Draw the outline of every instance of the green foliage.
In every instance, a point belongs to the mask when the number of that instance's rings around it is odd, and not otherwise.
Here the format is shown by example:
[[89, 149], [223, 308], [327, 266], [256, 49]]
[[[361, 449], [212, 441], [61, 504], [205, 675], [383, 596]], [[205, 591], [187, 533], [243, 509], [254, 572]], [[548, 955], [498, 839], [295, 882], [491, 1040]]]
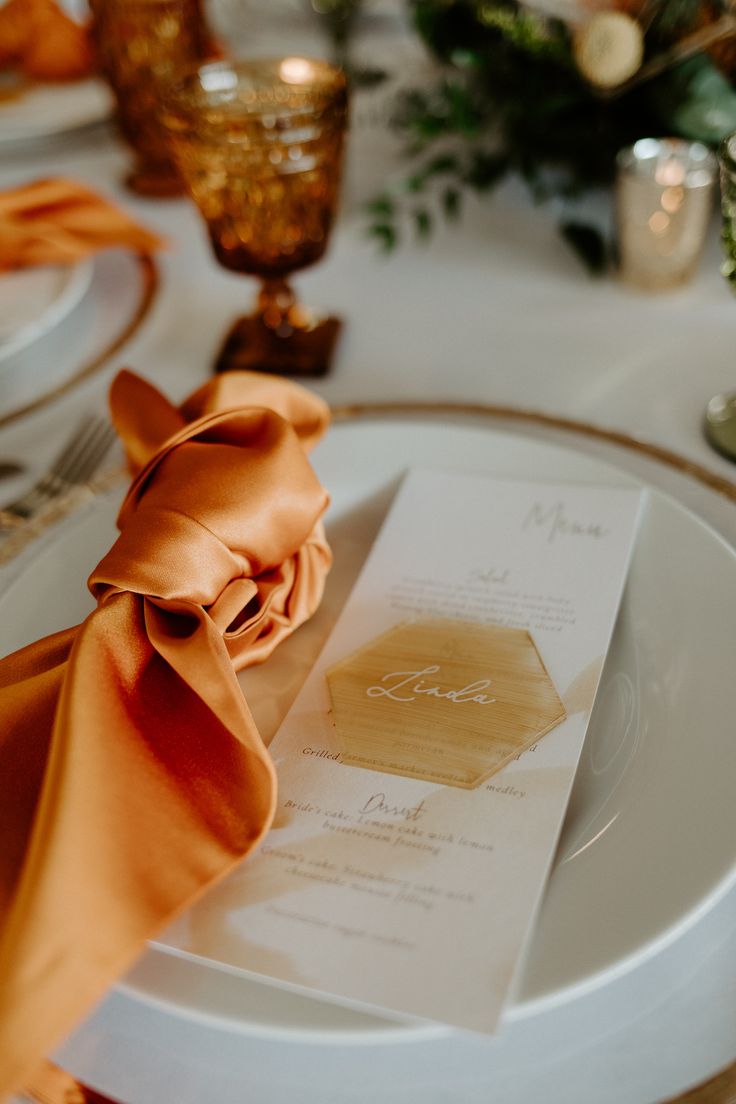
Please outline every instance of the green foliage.
[[610, 257], [609, 247], [603, 234], [595, 228], [588, 225], [573, 221], [565, 221], [560, 226], [560, 231], [562, 235], [592, 275], [601, 275], [607, 268]]
[[652, 97], [657, 104], [660, 115], [667, 121], [671, 132], [686, 138], [694, 139], [717, 145], [723, 137], [736, 130], [736, 93], [726, 78], [704, 54], [690, 59], [660, 78], [652, 88]]
[[[617, 95], [600, 94], [582, 77], [574, 63], [570, 31], [562, 22], [544, 18], [511, 0], [411, 0], [411, 11], [416, 29], [438, 62], [438, 76], [433, 87], [408, 91], [397, 103], [393, 126], [405, 137], [408, 171], [399, 196], [386, 194], [377, 200], [378, 236], [388, 245], [387, 225], [393, 228], [392, 246], [399, 240], [403, 212], [422, 238], [430, 233], [434, 212], [457, 218], [462, 191], [489, 192], [510, 172], [522, 178], [537, 203], [558, 195], [572, 204], [578, 196], [612, 181], [617, 151], [645, 135], [680, 134], [713, 142], [736, 126], [736, 94], [706, 56], [698, 57]], [[679, 34], [696, 26], [703, 0], [661, 0], [647, 33], [648, 56], [671, 45]], [[561, 231], [592, 271], [605, 266], [608, 255], [601, 233], [570, 218]], [[713, 96], [719, 95], [720, 115], [713, 115]]]
[[[674, 35], [687, 32], [695, 27], [702, 11], [702, 0], [667, 0], [666, 3], [657, 5], [654, 9], [650, 28], [654, 34], [669, 35]], [[718, 5], [714, 4], [714, 8]]]

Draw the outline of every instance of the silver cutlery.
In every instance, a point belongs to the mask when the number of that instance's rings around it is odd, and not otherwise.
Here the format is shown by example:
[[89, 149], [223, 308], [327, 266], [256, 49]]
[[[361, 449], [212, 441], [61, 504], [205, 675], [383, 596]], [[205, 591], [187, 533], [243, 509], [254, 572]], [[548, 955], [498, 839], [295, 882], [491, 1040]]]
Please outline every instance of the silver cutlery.
[[60, 496], [73, 487], [87, 482], [106, 455], [115, 437], [115, 432], [110, 423], [96, 416], [85, 416], [76, 427], [48, 470], [31, 488], [18, 498], [0, 507], [0, 526], [13, 526], [31, 517], [50, 501]]

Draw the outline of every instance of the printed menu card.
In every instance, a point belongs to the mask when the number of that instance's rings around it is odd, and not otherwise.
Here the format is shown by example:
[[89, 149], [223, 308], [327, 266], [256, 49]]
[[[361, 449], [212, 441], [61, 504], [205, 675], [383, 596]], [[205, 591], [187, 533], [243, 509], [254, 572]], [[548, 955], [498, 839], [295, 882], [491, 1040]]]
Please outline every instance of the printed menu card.
[[641, 505], [639, 489], [525, 481], [415, 469], [406, 476], [355, 586], [320, 656], [271, 745], [280, 783], [276, 822], [261, 848], [218, 890], [212, 907], [204, 900], [162, 940], [184, 952], [194, 947], [234, 969], [354, 1005], [489, 1033], [495, 1029], [541, 900], [625, 581]]

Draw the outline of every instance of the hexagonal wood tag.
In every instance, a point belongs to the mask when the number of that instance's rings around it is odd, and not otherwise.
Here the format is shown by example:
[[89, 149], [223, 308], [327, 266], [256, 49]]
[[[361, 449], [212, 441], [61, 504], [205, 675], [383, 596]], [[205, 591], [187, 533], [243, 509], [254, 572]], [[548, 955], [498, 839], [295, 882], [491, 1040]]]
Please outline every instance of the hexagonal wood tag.
[[566, 712], [528, 630], [453, 620], [437, 619], [402, 623], [368, 643], [326, 673], [343, 763], [464, 788], [476, 787], [565, 719]]

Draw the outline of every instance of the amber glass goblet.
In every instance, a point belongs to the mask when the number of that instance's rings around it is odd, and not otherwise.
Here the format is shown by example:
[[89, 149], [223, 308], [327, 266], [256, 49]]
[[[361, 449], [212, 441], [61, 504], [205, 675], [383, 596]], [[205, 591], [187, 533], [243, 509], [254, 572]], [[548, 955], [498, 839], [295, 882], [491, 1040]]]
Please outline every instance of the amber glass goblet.
[[318, 318], [299, 304], [286, 277], [318, 261], [324, 255], [337, 206], [347, 114], [347, 85], [344, 73], [325, 62], [298, 57], [212, 63], [201, 67], [170, 89], [162, 115], [180, 171], [205, 221], [217, 260], [227, 269], [261, 278], [260, 289], [254, 313], [236, 320], [216, 360], [215, 371], [243, 368], [300, 376], [325, 375], [341, 324], [335, 317]]
[[134, 167], [126, 178], [126, 184], [133, 192], [150, 197], [166, 197], [185, 194], [186, 189], [169, 149], [167, 134], [158, 117], [163, 89], [180, 75], [205, 59], [210, 48], [210, 36], [201, 11], [201, 0], [91, 0], [93, 35], [101, 69], [112, 90], [116, 102], [118, 127], [135, 157]]

